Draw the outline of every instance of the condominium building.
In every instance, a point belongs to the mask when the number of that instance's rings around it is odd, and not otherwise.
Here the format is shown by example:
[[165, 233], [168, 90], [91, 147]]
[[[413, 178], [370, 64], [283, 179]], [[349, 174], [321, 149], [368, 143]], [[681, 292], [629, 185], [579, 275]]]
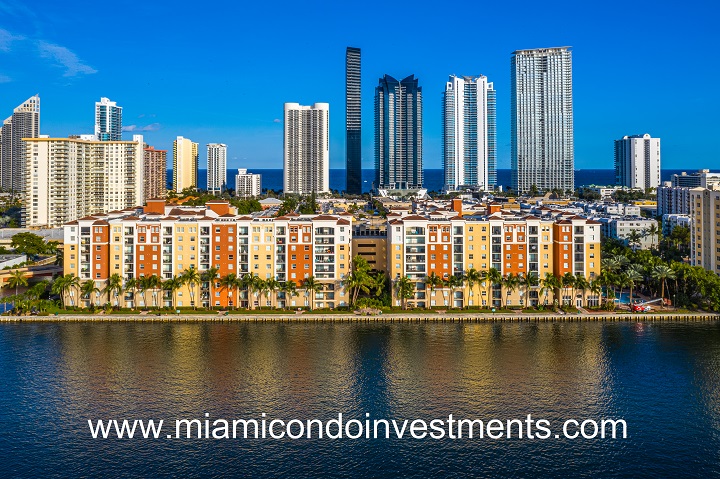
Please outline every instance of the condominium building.
[[25, 177], [25, 190], [23, 206], [23, 222], [25, 227], [59, 227], [68, 222], [87, 215], [104, 213], [142, 205], [144, 201], [144, 145], [142, 135], [133, 135], [133, 141], [90, 141], [77, 138], [25, 138], [27, 170]]
[[720, 173], [716, 172], [711, 172], [706, 168], [690, 174], [683, 172], [672, 176], [671, 181], [666, 181], [657, 190], [657, 209], [658, 215], [675, 214], [686, 215], [690, 214], [690, 190], [697, 187], [706, 188], [711, 188], [720, 183]]
[[307, 195], [313, 192], [318, 193], [329, 192], [329, 103], [316, 103], [312, 106], [302, 106], [297, 103], [284, 103], [284, 165], [283, 169], [284, 193], [291, 194]]
[[40, 126], [40, 102], [39, 95], [31, 97], [14, 109], [13, 114], [4, 121], [0, 130], [0, 188], [14, 195], [22, 196], [25, 185], [26, 159], [26, 147], [23, 138], [38, 138]]
[[[106, 294], [97, 296], [96, 304], [117, 304], [122, 306], [229, 307], [334, 307], [347, 304], [350, 297], [340, 282], [351, 269], [351, 255], [352, 216], [306, 215], [291, 215], [275, 218], [241, 216], [225, 201], [212, 201], [201, 207], [168, 206], [164, 200], [150, 200], [145, 207], [137, 210], [90, 216], [64, 225], [64, 274], [73, 273], [81, 279], [95, 281], [98, 288], [104, 288], [113, 274], [119, 274], [125, 281], [154, 275], [166, 280], [179, 276], [189, 270], [195, 270], [202, 275], [213, 267], [218, 272], [215, 279], [204, 278], [194, 285], [186, 284], [176, 291], [162, 291], [158, 288], [144, 294], [129, 290], [116, 298]], [[291, 296], [277, 290], [264, 292], [251, 289], [221, 287], [221, 279], [232, 273], [238, 276], [252, 275], [264, 280], [273, 279], [280, 283], [294, 282], [299, 292]], [[312, 276], [321, 286], [317, 292], [302, 291], [303, 281]]]
[[122, 141], [122, 108], [108, 98], [102, 97], [100, 101], [95, 103], [95, 136], [98, 141]]
[[617, 184], [625, 187], [646, 189], [651, 188], [658, 188], [660, 184], [660, 170], [661, 166], [660, 151], [660, 138], [652, 138], [649, 134], [626, 136], [619, 140], [615, 140], [614, 151], [614, 159], [616, 179]]
[[[443, 287], [440, 295], [427, 286], [428, 276], [435, 276], [446, 280], [469, 270], [486, 271], [494, 267], [504, 278], [510, 275], [524, 277], [531, 274], [542, 280], [548, 274], [560, 277], [568, 273], [582, 276], [589, 281], [598, 278], [600, 271], [600, 226], [597, 222], [577, 216], [558, 218], [515, 215], [500, 211], [499, 206], [488, 215], [467, 217], [436, 212], [428, 215], [412, 215], [388, 218], [387, 229], [387, 242], [388, 272], [393, 283], [406, 276], [415, 283], [416, 293], [410, 304], [420, 307], [445, 306], [451, 307], [552, 304], [552, 299], [541, 298], [539, 288], [507, 288], [485, 282], [472, 288], [466, 285], [453, 291]], [[562, 291], [562, 304], [585, 305], [597, 305], [600, 299], [596, 296], [591, 302], [585, 291], [574, 299], [568, 291]], [[399, 299], [392, 299], [399, 305]]]
[[444, 190], [449, 191], [470, 188], [491, 191], [497, 183], [496, 164], [496, 98], [493, 83], [488, 81], [486, 76], [468, 77], [459, 77], [452, 75], [446, 85], [443, 101], [443, 142]]
[[143, 166], [144, 176], [144, 197], [145, 201], [165, 196], [167, 187], [167, 150], [158, 150], [151, 146], [144, 148], [144, 162]]
[[375, 177], [374, 186], [378, 189], [416, 190], [422, 188], [423, 182], [422, 117], [422, 90], [413, 74], [401, 80], [397, 80], [391, 76], [384, 75], [375, 90]]
[[362, 166], [361, 143], [361, 52], [359, 48], [347, 47], [346, 52], [346, 193], [356, 195], [362, 194]]
[[690, 260], [692, 265], [701, 266], [705, 269], [720, 274], [720, 188], [716, 185], [711, 185], [711, 188], [694, 188], [690, 190], [690, 201], [691, 209], [690, 214], [692, 223], [691, 234], [691, 251]]
[[173, 190], [178, 193], [182, 192], [185, 188], [197, 189], [198, 151], [198, 144], [179, 135], [173, 143]]
[[517, 192], [527, 192], [534, 186], [543, 192], [558, 189], [564, 191], [574, 189], [574, 155], [572, 77], [572, 61], [570, 47], [550, 48], [514, 51], [511, 62], [511, 152], [512, 186]]
[[712, 172], [708, 169], [702, 169], [695, 172], [688, 174], [686, 172], [682, 172], [679, 174], [673, 174], [669, 186], [676, 187], [683, 187], [694, 188], [698, 187], [705, 188], [710, 188], [710, 186], [708, 185], [720, 183], [720, 172]]
[[227, 145], [219, 143], [211, 143], [207, 145], [207, 189], [208, 193], [219, 195], [223, 190], [227, 188]]
[[238, 172], [235, 178], [235, 196], [244, 198], [260, 196], [262, 190], [261, 181], [261, 174], [256, 174], [248, 173], [246, 169], [238, 169]]

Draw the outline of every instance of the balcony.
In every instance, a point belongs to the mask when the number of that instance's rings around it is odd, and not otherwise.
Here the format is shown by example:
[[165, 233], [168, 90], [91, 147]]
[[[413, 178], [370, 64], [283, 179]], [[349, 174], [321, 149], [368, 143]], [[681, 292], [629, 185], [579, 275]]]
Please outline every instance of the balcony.
[[407, 272], [420, 273], [424, 273], [425, 271], [425, 264], [420, 264], [418, 265], [410, 265], [406, 266], [406, 270]]
[[173, 245], [172, 238], [163, 238], [163, 240], [162, 244], [165, 245]]
[[406, 231], [406, 235], [411, 236], [424, 236], [425, 234], [425, 228], [417, 227], [415, 228], [407, 228]]
[[284, 245], [286, 242], [285, 238], [277, 237], [276, 240], [276, 244], [280, 245]]
[[425, 256], [412, 255], [408, 255], [407, 257], [406, 255], [406, 263], [411, 264], [424, 264], [425, 262]]
[[325, 227], [323, 228], [315, 228], [315, 234], [318, 235], [334, 235], [334, 228], [331, 228]]
[[406, 248], [406, 253], [414, 253], [425, 254], [425, 247], [423, 246], [409, 246], [407, 247]]
[[322, 247], [324, 246], [317, 247], [316, 245], [315, 250], [315, 254], [334, 254], [334, 247], [330, 246], [331, 247]]
[[425, 238], [426, 237], [407, 237], [405, 241], [405, 244], [424, 244], [426, 243]]
[[320, 255], [316, 255], [315, 258], [315, 263], [327, 264], [334, 263], [334, 256]]
[[462, 245], [463, 243], [463, 237], [455, 237], [453, 240], [453, 244], [456, 245]]
[[332, 245], [334, 244], [334, 238], [316, 238], [315, 240], [315, 244]]
[[463, 253], [463, 247], [461, 246], [453, 246], [453, 252], [456, 253]]
[[334, 272], [334, 265], [327, 265], [319, 266], [315, 265], [315, 271], [319, 273], [329, 273]]

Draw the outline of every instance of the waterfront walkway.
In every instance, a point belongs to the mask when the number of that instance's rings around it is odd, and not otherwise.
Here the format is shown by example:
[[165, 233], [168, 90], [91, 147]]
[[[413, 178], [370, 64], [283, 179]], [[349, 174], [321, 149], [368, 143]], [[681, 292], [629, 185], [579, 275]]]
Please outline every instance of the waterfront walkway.
[[70, 315], [48, 316], [0, 316], [0, 322], [174, 322], [186, 323], [193, 322], [225, 323], [236, 322], [317, 323], [347, 322], [352, 323], [377, 323], [384, 322], [413, 323], [430, 322], [437, 323], [454, 322], [477, 323], [502, 322], [624, 322], [693, 321], [720, 321], [720, 314], [707, 313], [636, 313], [544, 314], [485, 314], [456, 312], [445, 314], [408, 312], [410, 313], [391, 313], [368, 316], [352, 314], [314, 314], [310, 313], [298, 314], [239, 314], [219, 315], [186, 313], [178, 315], [174, 314], [120, 315]]

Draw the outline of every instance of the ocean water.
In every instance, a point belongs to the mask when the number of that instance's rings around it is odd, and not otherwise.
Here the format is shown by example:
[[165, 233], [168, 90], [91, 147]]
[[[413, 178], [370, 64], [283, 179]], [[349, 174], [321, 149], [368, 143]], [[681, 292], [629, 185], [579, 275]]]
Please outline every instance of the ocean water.
[[[576, 187], [588, 185], [611, 185], [615, 183], [615, 172], [611, 169], [583, 169], [575, 171], [575, 183]], [[258, 173], [262, 175], [262, 188], [277, 191], [283, 189], [283, 169], [250, 169], [250, 173]], [[425, 186], [430, 191], [441, 191], [443, 186], [443, 169], [426, 169], [424, 172]], [[330, 169], [330, 186], [331, 190], [343, 191], [345, 187], [346, 173], [344, 169]], [[362, 169], [363, 192], [370, 191], [374, 178], [374, 169]], [[509, 186], [511, 182], [511, 169], [499, 169], [497, 173], [498, 185]], [[670, 181], [672, 174], [678, 174], [683, 170], [661, 170], [661, 181]], [[201, 188], [205, 188], [207, 184], [207, 170], [198, 170], [198, 181]], [[227, 173], [228, 183], [234, 188], [235, 175], [237, 174], [237, 169], [229, 169]], [[168, 188], [172, 188], [172, 172], [168, 169]]]
[[[317, 323], [150, 324], [106, 323], [0, 324], [0, 478], [128, 477], [379, 478], [501, 477], [646, 478], [719, 477], [720, 463], [720, 323], [489, 323], [485, 324]], [[270, 419], [336, 419], [340, 413], [347, 419], [430, 420], [437, 418], [489, 419], [547, 419], [553, 434], [546, 438], [484, 438], [443, 439], [384, 438], [382, 427], [379, 439], [270, 439], [167, 438], [177, 419], [261, 419], [263, 412]], [[92, 439], [87, 420], [163, 420], [167, 423], [158, 439]], [[628, 438], [563, 438], [563, 422], [610, 419], [624, 419]]]

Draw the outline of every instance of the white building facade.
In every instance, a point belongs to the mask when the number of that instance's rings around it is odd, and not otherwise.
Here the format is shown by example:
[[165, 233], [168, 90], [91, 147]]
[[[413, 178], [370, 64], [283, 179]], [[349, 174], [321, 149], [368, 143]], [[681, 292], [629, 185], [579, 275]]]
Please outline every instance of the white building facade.
[[238, 169], [238, 173], [235, 177], [235, 184], [236, 196], [245, 198], [250, 197], [255, 197], [260, 195], [262, 190], [261, 181], [261, 174], [256, 174], [248, 173], [246, 169]]
[[122, 108], [108, 98], [102, 97], [100, 101], [95, 103], [95, 138], [99, 141], [122, 141]]
[[617, 184], [628, 187], [646, 189], [660, 187], [660, 173], [661, 163], [659, 138], [652, 138], [649, 134], [639, 135], [625, 136], [619, 140], [615, 140], [615, 168]]
[[445, 89], [443, 100], [443, 144], [444, 188], [447, 192], [466, 188], [478, 188], [485, 191], [491, 191], [496, 183], [496, 98], [493, 83], [488, 81], [486, 76], [468, 77], [460, 77], [451, 75]]
[[284, 159], [283, 186], [285, 194], [295, 194], [306, 195], [312, 192], [319, 193], [329, 192], [329, 103], [316, 103], [312, 106], [303, 106], [296, 103], [284, 103], [284, 144], [283, 155]]
[[219, 195], [223, 190], [227, 188], [227, 145], [219, 143], [211, 143], [207, 145], [207, 189], [208, 193]]

